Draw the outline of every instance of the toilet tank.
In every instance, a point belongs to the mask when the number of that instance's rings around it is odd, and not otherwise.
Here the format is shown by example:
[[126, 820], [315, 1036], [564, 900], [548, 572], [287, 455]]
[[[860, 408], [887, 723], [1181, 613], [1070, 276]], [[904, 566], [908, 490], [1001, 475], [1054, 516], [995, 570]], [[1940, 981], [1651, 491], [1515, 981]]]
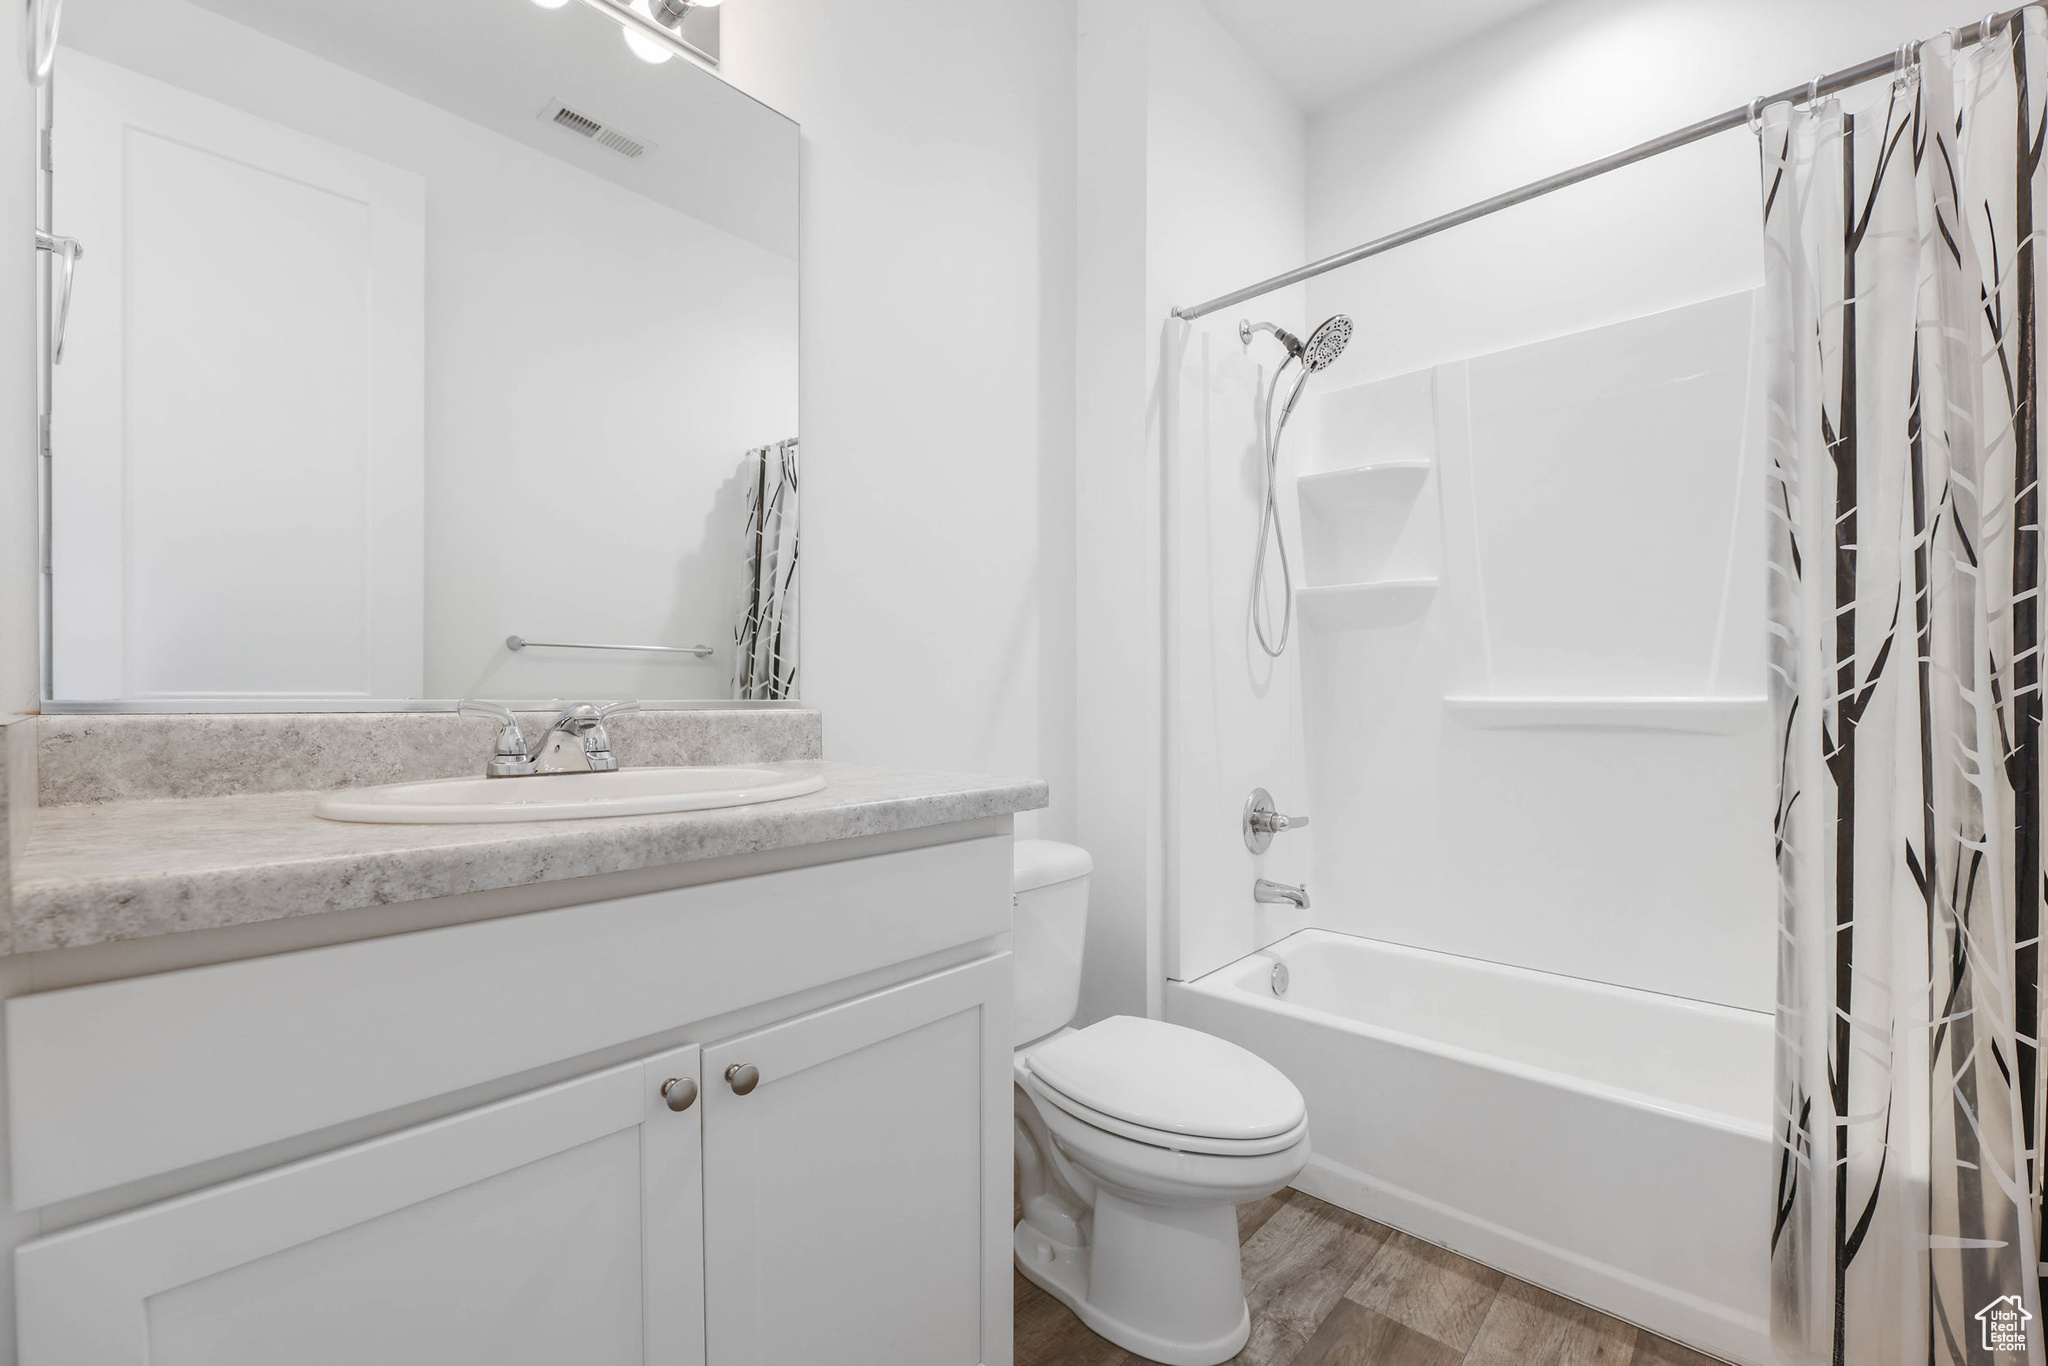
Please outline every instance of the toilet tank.
[[1046, 840], [1015, 840], [1013, 868], [1015, 1009], [1013, 1023], [1013, 1047], [1058, 1031], [1076, 1014], [1087, 916], [1091, 856], [1079, 847]]

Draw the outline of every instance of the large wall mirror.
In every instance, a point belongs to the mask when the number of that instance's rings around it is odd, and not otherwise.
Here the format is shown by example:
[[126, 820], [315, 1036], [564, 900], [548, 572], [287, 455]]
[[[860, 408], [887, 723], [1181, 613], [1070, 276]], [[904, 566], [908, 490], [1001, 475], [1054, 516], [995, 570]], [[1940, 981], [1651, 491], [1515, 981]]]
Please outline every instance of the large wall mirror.
[[44, 171], [48, 405], [46, 686], [53, 709], [377, 709], [475, 697], [786, 701], [797, 694], [798, 128], [682, 54], [654, 65], [632, 51], [602, 5], [480, 0], [67, 0], [46, 111], [54, 153]]

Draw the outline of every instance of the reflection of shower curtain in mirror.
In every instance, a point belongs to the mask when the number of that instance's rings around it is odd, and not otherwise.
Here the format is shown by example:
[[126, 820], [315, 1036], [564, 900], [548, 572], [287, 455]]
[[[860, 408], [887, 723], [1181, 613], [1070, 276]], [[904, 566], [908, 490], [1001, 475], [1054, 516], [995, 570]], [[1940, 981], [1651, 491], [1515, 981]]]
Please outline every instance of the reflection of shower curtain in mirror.
[[793, 438], [748, 452], [748, 516], [744, 541], [745, 566], [742, 581], [742, 601], [735, 621], [734, 699], [794, 699], [798, 694], [798, 552], [799, 546], [798, 441]]
[[1942, 37], [1863, 112], [1771, 106], [1761, 120], [1769, 361], [1769, 675], [1780, 758], [1777, 822], [1780, 886], [1776, 1211], [1771, 1244], [1774, 1336], [1791, 1361], [2043, 1363], [2040, 1269], [2042, 1076], [2038, 1046], [2044, 780], [2041, 675], [2039, 236], [2048, 208], [2042, 161], [2048, 32], [2041, 9], [2025, 9], [2024, 28], [1959, 53]]

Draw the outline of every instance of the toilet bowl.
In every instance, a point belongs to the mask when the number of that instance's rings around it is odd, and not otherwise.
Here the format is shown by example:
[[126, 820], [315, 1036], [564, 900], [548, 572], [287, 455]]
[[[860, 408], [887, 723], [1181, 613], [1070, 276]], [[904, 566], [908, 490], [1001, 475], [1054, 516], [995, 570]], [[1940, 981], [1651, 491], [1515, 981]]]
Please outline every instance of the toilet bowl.
[[1310, 1155], [1306, 1111], [1299, 1091], [1276, 1069], [1237, 1044], [1161, 1021], [1119, 1015], [1079, 1030], [1067, 1028], [1077, 1001], [1089, 861], [1084, 851], [1043, 841], [1016, 842], [1018, 1045], [1013, 1054], [1018, 1172], [1023, 1211], [1014, 1239], [1018, 1269], [1110, 1341], [1168, 1366], [1213, 1366], [1237, 1354], [1250, 1333], [1237, 1241], [1235, 1206], [1274, 1193], [1298, 1175]]

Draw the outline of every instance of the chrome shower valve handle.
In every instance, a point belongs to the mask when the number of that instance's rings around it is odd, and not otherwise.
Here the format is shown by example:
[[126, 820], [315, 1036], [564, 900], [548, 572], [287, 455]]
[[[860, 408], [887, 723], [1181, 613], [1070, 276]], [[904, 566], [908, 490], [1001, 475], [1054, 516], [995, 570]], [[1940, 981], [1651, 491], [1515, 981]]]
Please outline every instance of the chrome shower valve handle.
[[1263, 788], [1255, 788], [1248, 798], [1243, 812], [1242, 827], [1247, 848], [1254, 854], [1263, 854], [1270, 846], [1275, 835], [1289, 830], [1305, 828], [1309, 823], [1309, 817], [1285, 815], [1279, 812], [1269, 792]]
[[1260, 812], [1254, 814], [1251, 819], [1252, 828], [1260, 833], [1277, 834], [1292, 829], [1306, 827], [1309, 823], [1307, 816], [1291, 816], [1275, 812]]

